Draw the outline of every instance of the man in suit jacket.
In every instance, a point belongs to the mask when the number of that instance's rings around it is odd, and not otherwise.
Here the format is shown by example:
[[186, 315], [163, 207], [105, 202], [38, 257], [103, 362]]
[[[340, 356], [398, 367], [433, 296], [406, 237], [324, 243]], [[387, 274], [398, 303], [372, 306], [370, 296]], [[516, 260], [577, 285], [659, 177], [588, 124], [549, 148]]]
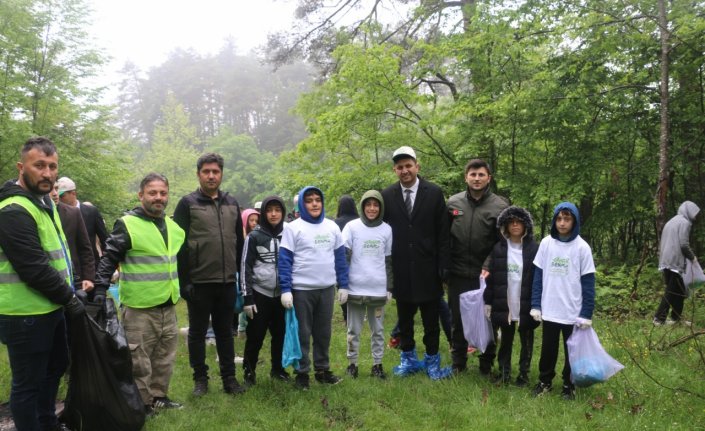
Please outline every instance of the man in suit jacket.
[[77, 289], [79, 288], [87, 292], [92, 290], [94, 286], [95, 274], [96, 266], [91, 245], [81, 213], [78, 208], [69, 206], [59, 201], [58, 184], [55, 184], [50, 195], [57, 208], [64, 233], [69, 247], [74, 276], [74, 284]]
[[60, 200], [67, 205], [73, 207], [78, 207], [83, 218], [84, 222], [92, 248], [96, 269], [100, 258], [100, 254], [98, 250], [96, 237], [100, 245], [100, 250], [105, 250], [105, 242], [108, 236], [103, 218], [99, 210], [91, 204], [85, 203], [81, 204], [77, 198], [76, 185], [74, 181], [67, 177], [62, 177], [57, 181]]
[[[449, 237], [449, 227], [444, 196], [441, 189], [436, 185], [418, 177], [419, 167], [414, 150], [406, 145], [397, 149], [393, 155], [394, 171], [400, 181], [381, 191], [385, 204], [384, 221], [391, 225], [393, 234], [392, 261], [394, 282], [393, 295], [396, 300], [398, 317], [401, 354], [401, 364], [393, 369], [396, 375], [405, 376], [426, 369], [428, 376], [435, 380], [449, 376], [450, 368], [440, 368], [439, 339], [439, 299], [443, 296], [442, 279], [448, 263]], [[424, 362], [417, 360], [414, 336], [414, 316], [418, 310], [421, 314], [424, 330], [423, 340], [426, 350]]]

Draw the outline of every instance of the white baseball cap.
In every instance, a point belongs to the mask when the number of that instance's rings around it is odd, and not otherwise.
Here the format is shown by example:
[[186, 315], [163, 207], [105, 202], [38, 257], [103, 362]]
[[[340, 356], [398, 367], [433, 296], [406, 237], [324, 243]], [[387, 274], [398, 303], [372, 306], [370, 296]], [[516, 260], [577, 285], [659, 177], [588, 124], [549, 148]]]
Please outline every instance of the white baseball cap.
[[60, 196], [64, 193], [68, 191], [72, 191], [76, 190], [76, 186], [74, 181], [67, 177], [62, 177], [57, 180], [58, 189], [58, 193]]
[[416, 156], [415, 152], [411, 147], [407, 146], [403, 146], [398, 148], [394, 151], [393, 156], [392, 158], [394, 162], [396, 162], [400, 159], [405, 158], [412, 158], [415, 160], [417, 159]]

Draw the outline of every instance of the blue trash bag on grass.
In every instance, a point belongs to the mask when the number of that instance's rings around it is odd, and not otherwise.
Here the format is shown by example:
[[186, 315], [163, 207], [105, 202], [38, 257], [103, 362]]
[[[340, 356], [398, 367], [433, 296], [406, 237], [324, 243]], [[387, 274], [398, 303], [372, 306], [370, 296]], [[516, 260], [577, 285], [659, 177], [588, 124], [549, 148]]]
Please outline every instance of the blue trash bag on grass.
[[286, 368], [291, 365], [297, 370], [299, 366], [299, 361], [302, 357], [298, 333], [298, 322], [293, 307], [285, 310], [285, 333], [282, 357], [282, 367]]
[[609, 355], [604, 349], [600, 343], [596, 333], [592, 327], [581, 329], [576, 325], [571, 336], [567, 339], [567, 345], [569, 358], [571, 369], [571, 381], [578, 387], [587, 387], [596, 383], [600, 383], [605, 381], [625, 367]]

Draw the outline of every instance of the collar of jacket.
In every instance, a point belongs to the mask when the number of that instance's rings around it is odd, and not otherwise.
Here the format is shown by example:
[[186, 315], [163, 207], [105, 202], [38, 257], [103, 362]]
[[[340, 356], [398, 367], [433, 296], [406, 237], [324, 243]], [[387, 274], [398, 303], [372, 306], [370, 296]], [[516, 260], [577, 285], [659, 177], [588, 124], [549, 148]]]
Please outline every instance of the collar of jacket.
[[470, 193], [469, 188], [470, 187], [466, 188], [466, 197], [469, 202], [472, 203], [478, 204], [484, 201], [491, 193], [490, 189], [490, 185], [488, 184], [483, 191], [483, 193], [479, 200], [478, 198], [477, 200], [472, 197]]
[[222, 201], [228, 193], [218, 189], [218, 195], [216, 199], [214, 199], [208, 195], [204, 194], [200, 187], [199, 187], [196, 192], [197, 196], [197, 199], [202, 202], [212, 202], [215, 200], [222, 202]]

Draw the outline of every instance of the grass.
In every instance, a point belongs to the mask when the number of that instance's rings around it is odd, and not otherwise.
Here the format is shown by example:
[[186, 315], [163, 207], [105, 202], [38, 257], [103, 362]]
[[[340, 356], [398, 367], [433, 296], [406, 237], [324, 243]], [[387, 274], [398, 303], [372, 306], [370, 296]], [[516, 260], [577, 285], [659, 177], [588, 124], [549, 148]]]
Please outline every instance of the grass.
[[[210, 394], [198, 399], [191, 397], [192, 384], [185, 338], [180, 339], [176, 365], [169, 396], [185, 404], [184, 410], [165, 411], [147, 421], [145, 430], [280, 430], [284, 429], [381, 430], [489, 429], [506, 430], [526, 429], [599, 430], [705, 430], [705, 363], [701, 338], [696, 338], [672, 348], [664, 348], [667, 344], [689, 333], [691, 329], [679, 326], [654, 328], [648, 319], [638, 318], [621, 322], [606, 321], [595, 316], [596, 331], [607, 351], [627, 367], [606, 383], [578, 390], [576, 400], [569, 402], [560, 399], [560, 376], [554, 379], [554, 392], [543, 397], [532, 399], [529, 388], [493, 385], [479, 376], [476, 357], [470, 357], [468, 373], [440, 382], [433, 382], [423, 374], [401, 379], [391, 375], [391, 369], [399, 360], [398, 350], [385, 350], [384, 366], [390, 377], [384, 382], [369, 377], [371, 362], [368, 328], [363, 331], [360, 358], [360, 377], [355, 380], [343, 374], [347, 366], [345, 329], [339, 307], [335, 307], [331, 348], [331, 370], [345, 380], [336, 386], [321, 385], [312, 380], [309, 392], [298, 392], [291, 384], [270, 380], [267, 341], [260, 355], [257, 384], [241, 396], [233, 397], [222, 393], [215, 360], [215, 347], [208, 346], [208, 362], [211, 369]], [[3, 345], [0, 349], [0, 400], [7, 400], [10, 384], [9, 367]], [[542, 329], [538, 329], [530, 379], [536, 381]], [[396, 319], [394, 306], [388, 306], [385, 326], [388, 334]], [[449, 365], [448, 344], [442, 339], [441, 350], [444, 365]], [[178, 305], [180, 326], [187, 326], [184, 303]], [[705, 326], [705, 318], [699, 314], [695, 320], [697, 329]], [[242, 354], [245, 340], [236, 339], [236, 351]], [[651, 379], [635, 365], [635, 360], [650, 374]], [[514, 375], [518, 356], [518, 347], [515, 347]], [[237, 377], [242, 382], [242, 369], [237, 366]], [[422, 329], [417, 325], [417, 340], [421, 339]], [[559, 355], [558, 376], [563, 361]], [[424, 350], [420, 340], [417, 348]]]

